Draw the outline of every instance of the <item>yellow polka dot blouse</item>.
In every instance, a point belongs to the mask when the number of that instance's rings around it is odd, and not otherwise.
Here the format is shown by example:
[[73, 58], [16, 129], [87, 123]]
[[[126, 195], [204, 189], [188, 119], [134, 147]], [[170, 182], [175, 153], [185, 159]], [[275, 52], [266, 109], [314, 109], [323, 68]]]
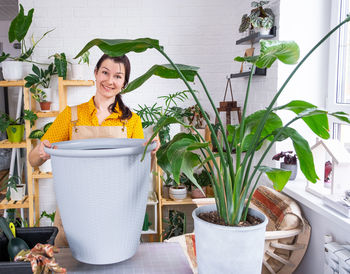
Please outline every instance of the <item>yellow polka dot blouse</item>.
[[[117, 113], [111, 114], [99, 125], [98, 119], [96, 115], [97, 111], [94, 102], [94, 96], [89, 101], [78, 106], [78, 119], [77, 126], [123, 126], [123, 124], [120, 118], [122, 114], [117, 104], [116, 109]], [[71, 140], [72, 132], [71, 113], [71, 109], [68, 105], [57, 117], [54, 122], [50, 127], [41, 140], [49, 140], [51, 143]], [[141, 120], [138, 114], [132, 113], [132, 117], [126, 121], [127, 135], [128, 138], [133, 138], [142, 139], [144, 138]]]

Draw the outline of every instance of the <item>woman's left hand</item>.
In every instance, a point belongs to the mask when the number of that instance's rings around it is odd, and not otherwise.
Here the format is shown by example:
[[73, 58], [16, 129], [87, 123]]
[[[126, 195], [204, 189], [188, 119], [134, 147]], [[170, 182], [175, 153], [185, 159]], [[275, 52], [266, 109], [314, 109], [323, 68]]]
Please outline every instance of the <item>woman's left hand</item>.
[[[157, 136], [152, 139], [153, 140], [151, 141], [156, 143], [156, 147], [152, 150], [151, 154], [154, 155], [155, 155], [158, 150], [160, 147], [160, 141], [158, 133]], [[143, 144], [145, 145], [151, 140], [148, 140], [148, 141]]]

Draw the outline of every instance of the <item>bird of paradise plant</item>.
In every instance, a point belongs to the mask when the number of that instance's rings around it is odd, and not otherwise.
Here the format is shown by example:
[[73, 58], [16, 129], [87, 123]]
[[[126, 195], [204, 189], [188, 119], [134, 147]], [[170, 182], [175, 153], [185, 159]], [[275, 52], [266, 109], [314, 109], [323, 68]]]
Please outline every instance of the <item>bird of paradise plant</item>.
[[[340, 112], [331, 113], [319, 109], [313, 104], [299, 100], [292, 101], [282, 106], [275, 107], [276, 101], [284, 90], [290, 80], [300, 67], [315, 50], [333, 33], [344, 24], [350, 21], [350, 15], [347, 18], [339, 24], [320, 40], [296, 66], [287, 79], [277, 92], [266, 109], [257, 111], [250, 115], [246, 115], [247, 107], [250, 94], [250, 87], [255, 67], [264, 68], [269, 68], [277, 59], [286, 64], [296, 64], [299, 58], [299, 46], [294, 42], [260, 40], [261, 49], [259, 55], [251, 57], [236, 57], [235, 61], [252, 63], [252, 68], [248, 82], [242, 113], [241, 124], [228, 126], [227, 132], [223, 125], [214, 103], [196, 67], [179, 64], [175, 64], [165, 52], [158, 40], [143, 38], [133, 40], [123, 39], [110, 40], [106, 39], [95, 39], [91, 41], [77, 54], [76, 59], [92, 47], [96, 45], [105, 53], [111, 56], [119, 56], [132, 51], [139, 53], [151, 49], [157, 50], [170, 63], [163, 65], [155, 65], [144, 74], [130, 83], [123, 93], [129, 92], [137, 88], [153, 75], [171, 79], [182, 79], [199, 107], [212, 135], [212, 141], [218, 152], [214, 153], [207, 142], [203, 139], [194, 127], [189, 133], [182, 132], [174, 136], [172, 140], [160, 148], [157, 153], [158, 163], [162, 169], [171, 172], [178, 183], [182, 172], [198, 187], [200, 187], [193, 175], [194, 168], [202, 166], [210, 170], [211, 182], [213, 187], [218, 215], [229, 225], [236, 225], [242, 220], [246, 220], [250, 200], [262, 174], [265, 173], [272, 182], [275, 189], [282, 191], [292, 172], [269, 167], [263, 165], [263, 161], [268, 153], [275, 143], [290, 138], [299, 159], [301, 170], [308, 181], [315, 183], [318, 178], [315, 169], [312, 154], [308, 142], [294, 129], [290, 125], [301, 118], [311, 130], [318, 136], [325, 139], [329, 138], [328, 115], [333, 116], [346, 123], [350, 123], [349, 117], [346, 113]], [[219, 140], [199, 100], [189, 82], [193, 82], [197, 76], [209, 101], [219, 123], [219, 130], [222, 134], [223, 144]], [[295, 113], [295, 117], [284, 125], [276, 112], [280, 110], [289, 110]], [[189, 128], [173, 116], [163, 121], [155, 131], [154, 136], [158, 133], [161, 128], [172, 123], [180, 123]], [[260, 156], [256, 154], [264, 142], [268, 144]], [[234, 158], [231, 153], [234, 147], [236, 154]], [[258, 162], [253, 165], [254, 158]], [[215, 159], [219, 157], [219, 164]], [[198, 149], [202, 152], [197, 153]]]

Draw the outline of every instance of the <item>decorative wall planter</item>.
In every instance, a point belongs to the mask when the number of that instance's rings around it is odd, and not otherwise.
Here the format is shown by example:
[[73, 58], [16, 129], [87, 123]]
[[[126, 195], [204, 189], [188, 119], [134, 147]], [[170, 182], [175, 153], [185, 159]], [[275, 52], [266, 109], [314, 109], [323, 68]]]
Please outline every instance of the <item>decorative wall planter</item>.
[[254, 226], [246, 227], [235, 227], [218, 225], [207, 222], [199, 218], [198, 214], [203, 212], [216, 211], [216, 205], [207, 205], [195, 209], [192, 214], [194, 221], [198, 269], [198, 273], [204, 274], [209, 273], [237, 273], [244, 274], [261, 273], [264, 250], [265, 234], [266, 227], [268, 220], [266, 216], [257, 210], [249, 209], [249, 214], [262, 219], [263, 223]]
[[148, 149], [144, 161], [140, 162], [145, 148], [143, 144], [146, 140], [136, 139], [110, 139], [90, 139], [69, 141], [56, 143], [57, 149], [45, 149], [51, 156], [53, 174], [56, 197], [66, 235], [73, 257], [82, 262], [92, 264], [111, 264], [126, 260], [134, 255], [140, 242], [140, 237], [146, 209], [149, 183], [144, 179], [149, 177], [151, 160], [150, 151], [155, 147], [154, 143]]
[[4, 61], [0, 64], [2, 64], [3, 78], [8, 81], [22, 80], [24, 78], [23, 67], [23, 62], [19, 61]]
[[297, 165], [287, 164], [283, 162], [281, 162], [280, 165], [281, 169], [288, 170], [292, 171], [291, 175], [289, 179], [291, 182], [291, 180], [295, 180], [295, 179], [297, 175], [298, 167]]
[[11, 200], [16, 201], [20, 201], [24, 198], [26, 189], [26, 185], [24, 184], [18, 184], [17, 186], [16, 184], [16, 189], [15, 191], [12, 187], [10, 190]]
[[9, 142], [14, 143], [18, 143], [22, 142], [23, 138], [24, 130], [24, 125], [10, 125], [6, 130]]

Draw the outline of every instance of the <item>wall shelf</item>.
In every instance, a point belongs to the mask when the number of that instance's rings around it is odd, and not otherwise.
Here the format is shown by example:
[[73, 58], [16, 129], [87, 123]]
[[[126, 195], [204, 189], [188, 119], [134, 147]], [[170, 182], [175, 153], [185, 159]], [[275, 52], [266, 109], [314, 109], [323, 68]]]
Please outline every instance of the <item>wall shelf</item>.
[[[234, 74], [230, 74], [230, 78], [236, 78], [245, 77], [249, 77], [250, 73], [250, 71], [246, 72], [238, 73]], [[262, 69], [258, 68], [256, 68], [254, 73], [253, 76], [266, 76], [266, 68]]]
[[259, 34], [261, 33], [259, 32], [255, 32], [246, 37], [243, 38], [236, 41], [236, 45], [250, 45], [258, 42], [262, 39], [270, 39], [276, 37], [276, 26], [275, 26], [271, 29], [270, 34], [266, 35]]
[[20, 143], [14, 143], [10, 142], [6, 139], [1, 141], [0, 142], [0, 148], [26, 148], [26, 142], [24, 141]]

